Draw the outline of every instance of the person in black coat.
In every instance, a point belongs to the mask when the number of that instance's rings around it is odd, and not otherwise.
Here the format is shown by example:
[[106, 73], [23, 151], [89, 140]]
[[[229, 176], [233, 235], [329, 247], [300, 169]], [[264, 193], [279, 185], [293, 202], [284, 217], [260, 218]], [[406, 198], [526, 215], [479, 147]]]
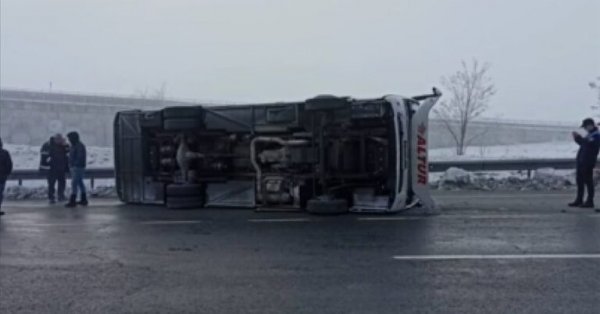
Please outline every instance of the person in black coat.
[[[79, 134], [76, 132], [71, 132], [66, 135], [71, 145], [69, 153], [69, 164], [71, 175], [71, 181], [72, 193], [69, 202], [65, 205], [68, 207], [74, 207], [78, 205], [87, 206], [88, 202], [86, 192], [86, 188], [84, 182], [84, 178], [87, 159], [87, 154], [85, 145], [81, 142]], [[78, 191], [81, 196], [80, 202], [76, 202]]]
[[58, 200], [61, 202], [65, 201], [66, 174], [69, 170], [68, 161], [68, 155], [69, 149], [66, 141], [61, 134], [56, 134], [46, 143], [42, 147], [41, 151], [40, 170], [47, 175], [48, 187], [48, 198], [50, 203], [55, 203], [56, 199], [55, 198], [56, 185], [58, 184]]
[[[594, 195], [595, 189], [593, 175], [600, 149], [600, 133], [593, 119], [589, 118], [583, 120], [581, 127], [585, 129], [588, 133], [585, 137], [575, 132], [572, 133], [574, 141], [579, 145], [579, 148], [576, 159], [576, 166], [577, 195], [574, 202], [569, 204], [569, 206], [574, 207], [594, 208]], [[584, 191], [586, 187], [588, 193], [586, 201], [583, 203]]]
[[9, 152], [3, 148], [3, 143], [0, 137], [0, 215], [5, 214], [1, 210], [5, 185], [9, 175], [11, 174], [13, 169], [13, 165], [11, 157]]

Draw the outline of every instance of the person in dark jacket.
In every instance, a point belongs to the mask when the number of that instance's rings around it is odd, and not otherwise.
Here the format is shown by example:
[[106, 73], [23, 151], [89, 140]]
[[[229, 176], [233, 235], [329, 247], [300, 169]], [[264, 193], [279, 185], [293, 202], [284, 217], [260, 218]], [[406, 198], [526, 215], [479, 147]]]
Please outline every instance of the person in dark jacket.
[[[86, 146], [81, 142], [79, 134], [76, 132], [69, 132], [67, 137], [71, 145], [69, 153], [69, 164], [71, 175], [71, 183], [72, 191], [69, 202], [65, 205], [68, 207], [74, 207], [78, 204], [87, 207], [88, 203], [86, 192], [86, 188], [84, 182], [84, 177], [86, 165]], [[80, 203], [76, 203], [78, 191], [81, 196]]]
[[[593, 173], [597, 160], [600, 149], [600, 132], [596, 126], [594, 120], [590, 118], [583, 120], [581, 127], [585, 129], [588, 133], [585, 137], [575, 132], [572, 133], [574, 141], [579, 145], [579, 148], [576, 159], [576, 169], [577, 195], [575, 201], [568, 206], [575, 207], [594, 208], [594, 194], [595, 190], [593, 177]], [[583, 200], [585, 187], [587, 187], [588, 194], [585, 203]]]
[[41, 151], [40, 170], [47, 175], [48, 187], [48, 196], [49, 202], [53, 204], [56, 201], [55, 196], [56, 186], [58, 183], [58, 198], [59, 202], [65, 201], [66, 174], [69, 170], [68, 161], [68, 153], [69, 149], [65, 139], [63, 138], [61, 134], [56, 134], [46, 143], [42, 147]]
[[0, 216], [4, 214], [1, 210], [5, 186], [8, 176], [12, 173], [13, 165], [11, 157], [9, 152], [3, 148], [3, 143], [0, 137]]

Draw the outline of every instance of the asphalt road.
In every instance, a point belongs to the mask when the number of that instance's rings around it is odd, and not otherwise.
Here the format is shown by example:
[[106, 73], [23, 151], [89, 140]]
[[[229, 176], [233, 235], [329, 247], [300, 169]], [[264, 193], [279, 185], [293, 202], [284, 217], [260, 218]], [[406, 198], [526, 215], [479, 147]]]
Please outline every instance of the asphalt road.
[[14, 202], [5, 204], [6, 215], [0, 218], [0, 313], [563, 313], [600, 313], [600, 215], [590, 210], [575, 209], [561, 212], [571, 195], [555, 194], [444, 192], [436, 195], [444, 214], [430, 217], [411, 215], [382, 216], [352, 215], [325, 217], [294, 213], [257, 213], [241, 210], [170, 211], [159, 207], [140, 207], [120, 205], [112, 201], [97, 201], [87, 209], [67, 209], [38, 203]]

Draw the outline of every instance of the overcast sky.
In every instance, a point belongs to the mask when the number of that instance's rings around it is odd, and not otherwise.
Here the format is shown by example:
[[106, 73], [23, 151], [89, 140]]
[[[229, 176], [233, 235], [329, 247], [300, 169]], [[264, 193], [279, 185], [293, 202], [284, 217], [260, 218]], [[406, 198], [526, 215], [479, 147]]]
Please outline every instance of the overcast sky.
[[132, 95], [138, 90], [166, 85], [167, 97], [235, 101], [297, 100], [324, 93], [357, 96], [378, 96], [391, 93], [411, 95], [427, 92], [445, 75], [458, 69], [461, 60], [474, 58], [491, 63], [491, 75], [499, 91], [492, 101], [488, 116], [534, 120], [563, 120], [574, 121], [591, 114], [589, 107], [594, 103], [595, 97], [587, 82], [600, 75], [600, 0], [345, 0], [262, 0], [1, 0], [0, 36], [0, 85], [4, 87], [47, 90], [51, 80], [54, 90]]

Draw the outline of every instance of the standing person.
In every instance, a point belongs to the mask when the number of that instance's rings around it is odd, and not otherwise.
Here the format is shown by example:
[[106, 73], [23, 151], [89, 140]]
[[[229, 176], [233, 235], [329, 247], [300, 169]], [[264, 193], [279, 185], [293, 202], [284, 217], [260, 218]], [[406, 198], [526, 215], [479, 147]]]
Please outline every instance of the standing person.
[[[86, 188], [83, 180], [86, 166], [86, 146], [81, 142], [79, 134], [76, 132], [69, 132], [67, 137], [71, 145], [69, 153], [69, 163], [71, 175], [71, 183], [72, 191], [69, 202], [66, 205], [66, 207], [74, 207], [78, 204], [83, 206], [87, 206], [88, 202], [86, 194]], [[78, 191], [81, 196], [80, 203], [76, 203]]]
[[5, 186], [8, 176], [12, 173], [13, 165], [11, 157], [9, 152], [3, 148], [3, 143], [0, 137], [0, 216], [5, 214], [1, 210], [2, 203]]
[[48, 141], [43, 144], [40, 150], [40, 159], [39, 170], [42, 175], [46, 176], [47, 181], [48, 185], [48, 199], [51, 204], [55, 203], [54, 196], [54, 186], [49, 183], [51, 183], [50, 170], [50, 147], [53, 143], [54, 140], [52, 136]]
[[[576, 159], [576, 166], [577, 195], [574, 202], [568, 205], [572, 207], [594, 208], [594, 186], [593, 173], [597, 160], [600, 149], [600, 133], [593, 119], [589, 118], [583, 120], [581, 127], [585, 129], [588, 133], [585, 137], [575, 132], [572, 133], [573, 139], [579, 146], [579, 148]], [[585, 202], [583, 202], [584, 192], [586, 186], [588, 194]]]
[[65, 202], [66, 173], [69, 169], [68, 164], [68, 147], [65, 140], [61, 134], [56, 134], [46, 143], [42, 146], [41, 153], [40, 170], [46, 174], [48, 183], [48, 198], [50, 203], [53, 204], [56, 202], [55, 196], [56, 186], [58, 184], [58, 202]]
[[52, 146], [50, 151], [51, 161], [50, 165], [51, 169], [50, 170], [58, 184], [58, 201], [63, 203], [66, 199], [65, 195], [66, 179], [66, 175], [69, 171], [69, 146], [66, 139], [59, 133], [54, 136], [54, 146]]

